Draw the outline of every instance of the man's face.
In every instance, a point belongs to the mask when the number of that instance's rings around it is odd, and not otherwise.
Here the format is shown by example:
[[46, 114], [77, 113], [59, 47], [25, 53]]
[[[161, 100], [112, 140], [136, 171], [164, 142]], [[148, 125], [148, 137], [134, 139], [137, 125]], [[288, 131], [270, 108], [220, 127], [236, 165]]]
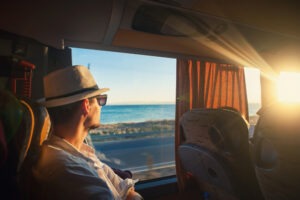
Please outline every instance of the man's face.
[[94, 129], [99, 127], [100, 125], [101, 105], [100, 107], [96, 99], [96, 98], [93, 98], [89, 100], [90, 106], [90, 111], [88, 115], [88, 117], [86, 121], [86, 125], [87, 125], [89, 129]]

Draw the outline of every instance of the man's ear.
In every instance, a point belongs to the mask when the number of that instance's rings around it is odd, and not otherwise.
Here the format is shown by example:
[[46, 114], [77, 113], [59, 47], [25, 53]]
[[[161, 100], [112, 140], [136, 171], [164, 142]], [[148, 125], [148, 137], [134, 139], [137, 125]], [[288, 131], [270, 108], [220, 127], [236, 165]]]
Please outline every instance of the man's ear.
[[85, 115], [88, 114], [88, 113], [90, 109], [90, 103], [88, 99], [86, 99], [82, 100], [82, 102], [81, 107], [82, 111]]

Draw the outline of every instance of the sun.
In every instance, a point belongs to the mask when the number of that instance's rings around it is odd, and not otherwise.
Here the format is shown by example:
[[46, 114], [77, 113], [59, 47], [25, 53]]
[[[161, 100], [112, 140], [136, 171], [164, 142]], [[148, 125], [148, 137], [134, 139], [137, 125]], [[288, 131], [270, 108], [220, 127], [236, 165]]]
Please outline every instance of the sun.
[[280, 102], [291, 103], [300, 103], [300, 73], [288, 72], [281, 72], [277, 83], [278, 93], [278, 99]]

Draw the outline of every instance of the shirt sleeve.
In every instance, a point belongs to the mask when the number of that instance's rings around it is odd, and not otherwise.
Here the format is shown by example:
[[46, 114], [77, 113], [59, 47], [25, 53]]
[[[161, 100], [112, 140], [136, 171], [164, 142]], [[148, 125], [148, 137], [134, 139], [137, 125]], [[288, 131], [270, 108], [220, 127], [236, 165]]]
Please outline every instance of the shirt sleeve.
[[[112, 194], [106, 183], [102, 179], [98, 177], [97, 173], [89, 169], [88, 167], [78, 163], [69, 163], [61, 167], [51, 168], [51, 170], [47, 170], [47, 169], [43, 172], [42, 179], [38, 181], [40, 184], [41, 189], [40, 193], [42, 199], [97, 199], [110, 200], [114, 199]], [[36, 174], [37, 179], [38, 178], [38, 174]], [[44, 175], [47, 174], [47, 176]]]
[[133, 188], [135, 184], [138, 180], [135, 180], [127, 178], [125, 180], [119, 177], [110, 167], [105, 164], [103, 164], [103, 169], [105, 172], [107, 176], [115, 187], [116, 189], [119, 193], [122, 198], [122, 199], [126, 199], [127, 194], [130, 188]]

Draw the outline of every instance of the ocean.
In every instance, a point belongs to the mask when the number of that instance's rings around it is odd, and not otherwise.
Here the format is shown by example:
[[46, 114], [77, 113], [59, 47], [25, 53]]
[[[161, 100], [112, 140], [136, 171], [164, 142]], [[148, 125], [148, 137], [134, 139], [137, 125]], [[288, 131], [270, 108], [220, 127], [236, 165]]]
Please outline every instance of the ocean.
[[[101, 123], [104, 124], [125, 123], [128, 122], [140, 122], [154, 120], [175, 119], [175, 104], [158, 104], [154, 105], [107, 105], [103, 107], [101, 113]], [[256, 103], [249, 103], [249, 115], [255, 115], [259, 108], [260, 108], [260, 104]]]
[[104, 124], [122, 123], [125, 122], [140, 122], [152, 120], [173, 119], [175, 119], [175, 105], [173, 104], [160, 104], [158, 105], [107, 105], [103, 107], [102, 106], [101, 117], [101, 123]]

